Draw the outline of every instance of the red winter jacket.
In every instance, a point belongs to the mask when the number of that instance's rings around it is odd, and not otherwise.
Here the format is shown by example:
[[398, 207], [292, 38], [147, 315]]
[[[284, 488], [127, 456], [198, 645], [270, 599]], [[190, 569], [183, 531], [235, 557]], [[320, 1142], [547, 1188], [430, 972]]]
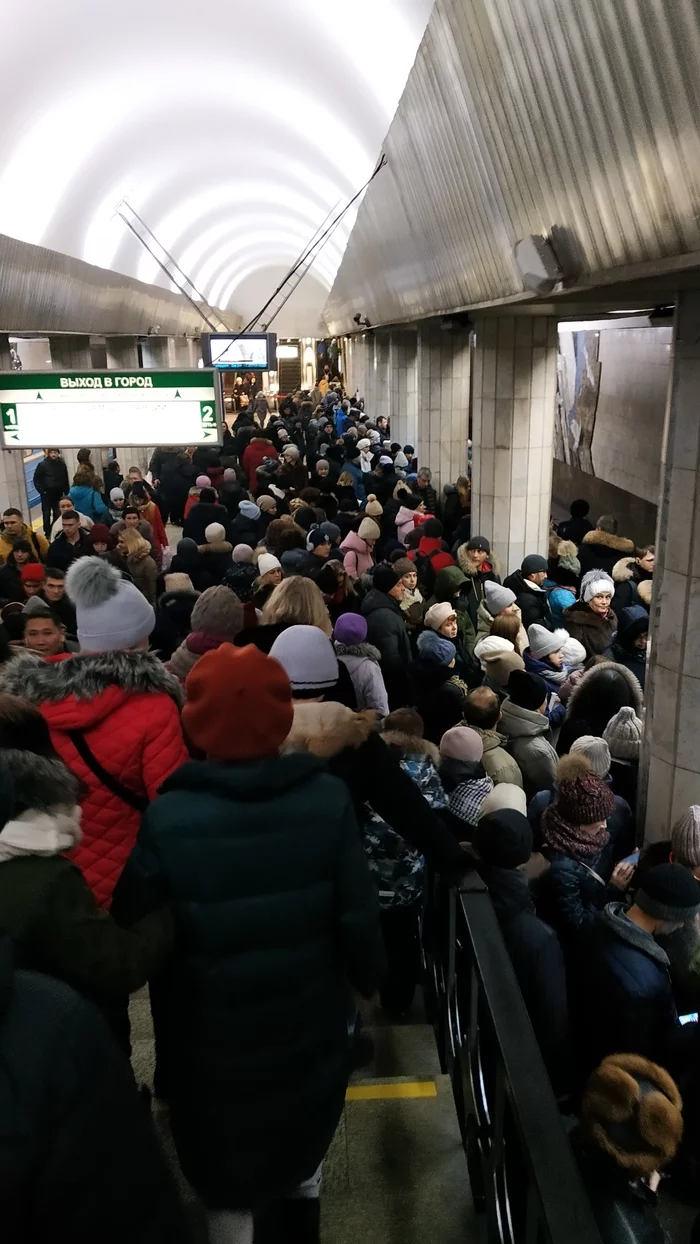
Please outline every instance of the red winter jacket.
[[100, 906], [108, 908], [117, 881], [133, 847], [141, 821], [141, 813], [104, 786], [83, 761], [66, 731], [77, 729], [84, 731], [87, 744], [104, 769], [130, 791], [152, 800], [165, 779], [189, 758], [181, 732], [179, 709], [183, 699], [179, 684], [152, 654], [144, 652], [109, 652], [100, 654], [79, 654], [42, 661], [27, 652], [4, 666], [0, 680], [0, 690], [23, 696], [39, 708], [50, 728], [52, 742], [59, 755], [82, 782], [82, 841], [71, 857], [82, 870]]
[[247, 477], [249, 490], [255, 496], [258, 490], [258, 483], [256, 473], [257, 469], [262, 465], [265, 458], [278, 459], [278, 453], [271, 441], [256, 438], [251, 440], [242, 455], [241, 464]]

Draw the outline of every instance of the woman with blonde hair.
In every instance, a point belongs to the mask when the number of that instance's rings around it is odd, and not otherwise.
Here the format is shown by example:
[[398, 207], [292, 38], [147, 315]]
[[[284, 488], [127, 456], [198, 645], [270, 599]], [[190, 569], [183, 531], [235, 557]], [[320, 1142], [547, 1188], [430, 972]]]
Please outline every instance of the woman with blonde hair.
[[155, 562], [151, 554], [151, 546], [136, 529], [125, 529], [118, 534], [117, 552], [126, 560], [126, 569], [134, 584], [150, 604], [156, 606], [156, 584], [158, 576], [158, 570]]
[[309, 578], [296, 575], [281, 582], [274, 590], [264, 607], [262, 621], [263, 625], [280, 624], [318, 626], [330, 639], [332, 632], [332, 625], [323, 596], [318, 586]]

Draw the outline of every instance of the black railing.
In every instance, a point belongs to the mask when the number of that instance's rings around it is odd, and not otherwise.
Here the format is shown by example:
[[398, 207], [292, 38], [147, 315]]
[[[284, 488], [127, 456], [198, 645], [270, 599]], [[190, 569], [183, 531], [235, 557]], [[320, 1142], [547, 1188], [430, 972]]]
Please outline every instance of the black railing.
[[486, 1214], [487, 1244], [601, 1244], [596, 1224], [486, 887], [475, 873], [458, 891], [436, 887], [426, 914], [423, 937], [427, 1008], [434, 1027], [442, 1068], [450, 1075], [475, 1205]]

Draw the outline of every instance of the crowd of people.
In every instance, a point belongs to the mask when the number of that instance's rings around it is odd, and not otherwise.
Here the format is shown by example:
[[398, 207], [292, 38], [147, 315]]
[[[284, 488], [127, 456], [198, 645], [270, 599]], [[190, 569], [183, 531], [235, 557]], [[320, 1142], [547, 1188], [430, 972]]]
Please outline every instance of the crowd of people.
[[[71, 487], [60, 451], [48, 448], [34, 478], [42, 500], [43, 535], [16, 508], [5, 509], [0, 530], [0, 781], [3, 791], [0, 837], [0, 1023], [0, 1091], [16, 1092], [22, 1144], [0, 1204], [22, 1239], [34, 1238], [60, 1215], [72, 1239], [184, 1240], [172, 1188], [126, 1067], [129, 994], [149, 982], [157, 1055], [155, 1094], [167, 1102], [180, 1165], [208, 1211], [212, 1241], [318, 1240], [321, 1166], [342, 1109], [349, 1071], [369, 1057], [357, 1000], [377, 996], [391, 1021], [409, 1015], [420, 973], [419, 929], [429, 875], [453, 883], [475, 868], [486, 883], [555, 1092], [578, 1116], [575, 1147], [604, 1214], [652, 1214], [653, 1174], [674, 1159], [678, 1180], [693, 1166], [699, 1123], [697, 1010], [700, 998], [700, 806], [690, 806], [666, 841], [638, 853], [636, 811], [654, 550], [618, 536], [613, 515], [589, 522], [586, 502], [574, 501], [570, 519], [551, 531], [548, 557], [535, 550], [505, 577], [487, 534], [471, 533], [468, 473], [438, 492], [412, 446], [393, 442], [389, 425], [326, 379], [324, 388], [292, 394], [272, 413], [266, 398], [237, 392], [235, 417], [219, 447], [158, 447], [147, 472], [94, 465], [84, 449]], [[98, 1103], [110, 1116], [129, 1195], [115, 1208], [105, 1119], [90, 1153], [62, 1111], [92, 1120]], [[96, 1223], [55, 1181], [72, 1162], [110, 1204], [110, 1222]], [[51, 1072], [40, 1042], [27, 1068], [20, 1055], [43, 1016], [68, 1036]], [[65, 1105], [49, 1107], [39, 1093], [24, 1107], [24, 1075], [61, 1077]], [[674, 1136], [655, 1141], [635, 1103], [651, 1095]], [[166, 523], [183, 527], [173, 549]], [[42, 1171], [34, 1173], [41, 1131]], [[611, 1194], [600, 1198], [602, 1168]]]

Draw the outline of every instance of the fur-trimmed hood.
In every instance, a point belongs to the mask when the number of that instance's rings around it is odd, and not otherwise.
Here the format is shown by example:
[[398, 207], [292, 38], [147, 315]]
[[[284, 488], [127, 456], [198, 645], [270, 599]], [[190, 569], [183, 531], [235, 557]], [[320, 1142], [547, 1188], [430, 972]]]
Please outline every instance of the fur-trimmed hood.
[[215, 554], [219, 555], [228, 554], [232, 554], [233, 550], [233, 545], [229, 542], [225, 540], [209, 542], [198, 546], [199, 553], [203, 555], [210, 554]]
[[582, 543], [588, 545], [597, 545], [605, 547], [618, 552], [622, 555], [633, 556], [635, 551], [635, 546], [633, 541], [627, 538], [617, 536], [596, 528], [586, 534], [583, 539]]
[[633, 575], [634, 561], [627, 557], [623, 557], [614, 564], [612, 571], [612, 577], [615, 582], [625, 582], [631, 579]]
[[24, 750], [5, 748], [2, 753], [12, 778], [16, 809], [33, 809], [42, 813], [58, 806], [70, 808], [77, 803], [80, 793], [80, 784], [77, 778], [58, 757], [46, 757]]
[[335, 702], [313, 703], [297, 702], [294, 706], [294, 719], [291, 730], [281, 749], [282, 753], [298, 751], [307, 752], [319, 758], [329, 759], [349, 747], [358, 748], [378, 729], [379, 715], [375, 710], [367, 710], [357, 713], [346, 707]]
[[361, 659], [368, 659], [378, 664], [381, 659], [381, 655], [378, 649], [374, 646], [366, 642], [353, 645], [344, 645], [336, 641], [334, 645], [337, 657], [355, 657]]
[[575, 714], [575, 707], [584, 689], [598, 678], [603, 670], [615, 670], [627, 683], [634, 700], [634, 707], [637, 717], [642, 717], [643, 703], [643, 694], [641, 686], [637, 678], [625, 665], [605, 659], [587, 670], [573, 688], [567, 703], [567, 718]]
[[[168, 694], [180, 708], [184, 702], [184, 696], [179, 683], [152, 653], [117, 651], [93, 654], [76, 654], [64, 660], [46, 661], [29, 652], [20, 654], [0, 670], [0, 691], [22, 696], [35, 705], [41, 705], [50, 725], [53, 714], [50, 709], [71, 699], [82, 710], [75, 728], [87, 728], [93, 716], [98, 721], [111, 709], [111, 702], [101, 711], [100, 700], [110, 692], [120, 692], [115, 701], [131, 694]], [[73, 728], [72, 722], [61, 720], [62, 728]], [[87, 705], [92, 707], [92, 713], [84, 712]]]
[[[477, 566], [472, 557], [472, 551], [467, 548], [466, 543], [459, 546], [457, 553], [457, 563], [464, 574], [470, 578], [474, 578], [482, 567]], [[488, 562], [493, 573], [500, 578], [501, 576], [501, 566], [497, 555], [492, 551], [488, 558]]]
[[426, 739], [398, 731], [384, 731], [381, 737], [386, 744], [397, 748], [404, 754], [412, 756], [427, 756], [432, 762], [436, 769], [440, 769], [441, 757], [438, 747]]

